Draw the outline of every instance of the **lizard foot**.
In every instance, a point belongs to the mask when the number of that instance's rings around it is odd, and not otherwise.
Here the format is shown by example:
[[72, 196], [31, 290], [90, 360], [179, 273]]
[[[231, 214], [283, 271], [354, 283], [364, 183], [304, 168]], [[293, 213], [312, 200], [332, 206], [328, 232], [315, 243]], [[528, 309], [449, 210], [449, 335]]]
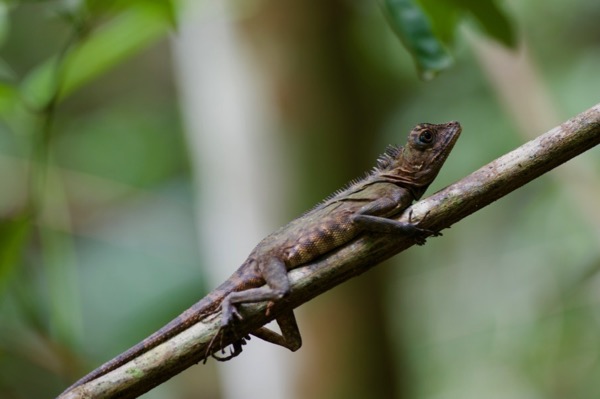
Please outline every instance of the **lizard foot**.
[[[413, 225], [415, 230], [414, 231], [414, 240], [417, 245], [421, 246], [425, 244], [428, 237], [435, 237], [444, 235], [440, 231], [436, 231], [428, 229], [421, 228], [416, 226], [412, 221], [413, 212], [412, 209], [409, 211], [408, 220], [409, 224]], [[421, 220], [421, 222], [426, 219], [429, 214], [429, 210]]]
[[[249, 337], [244, 337], [232, 343], [232, 349], [230, 350], [228, 355], [224, 356], [218, 356], [214, 353], [211, 355], [215, 360], [220, 361], [227, 361], [241, 354], [243, 349], [242, 346], [245, 345]], [[222, 349], [220, 353], [225, 354], [225, 349]]]
[[223, 308], [222, 321], [221, 320], [222, 327], [226, 327], [234, 324], [236, 319], [237, 320], [242, 320], [243, 318], [241, 314], [238, 310], [236, 306], [234, 305], [229, 304], [228, 306], [224, 306]]
[[[227, 361], [239, 355], [243, 350], [242, 346], [250, 339], [250, 336], [245, 336], [238, 339], [234, 327], [235, 323], [228, 324], [223, 324], [212, 338], [207, 347], [203, 363], [204, 365], [210, 356], [219, 361]], [[223, 340], [226, 328], [229, 328], [232, 334], [237, 339], [231, 344], [231, 348], [228, 355], [222, 356], [217, 355], [212, 351], [218, 336], [219, 340], [219, 347], [221, 347], [221, 354], [225, 354], [225, 348], [223, 344]], [[238, 312], [234, 311], [238, 318], [241, 318]]]

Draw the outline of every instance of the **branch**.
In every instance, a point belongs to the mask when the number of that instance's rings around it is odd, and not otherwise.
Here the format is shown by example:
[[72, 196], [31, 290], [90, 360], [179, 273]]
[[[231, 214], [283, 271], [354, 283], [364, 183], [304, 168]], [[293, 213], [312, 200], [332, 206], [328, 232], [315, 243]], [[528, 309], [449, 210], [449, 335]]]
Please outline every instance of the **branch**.
[[[412, 206], [413, 219], [421, 220], [420, 226], [436, 231], [446, 228], [572, 158], [600, 144], [600, 103], [568, 121], [492, 162], [459, 181]], [[274, 319], [278, 314], [295, 308], [347, 280], [363, 273], [375, 265], [412, 246], [415, 242], [403, 236], [381, 235], [372, 237], [362, 236], [345, 246], [316, 261], [289, 272], [292, 290], [288, 298], [275, 304], [267, 317], [265, 303], [244, 305], [242, 311], [245, 318], [235, 326], [238, 336], [243, 336]], [[130, 398], [139, 396], [203, 359], [208, 344], [220, 326], [220, 312], [208, 317], [177, 336], [118, 369], [62, 395], [61, 399], [88, 398]], [[221, 342], [223, 346], [231, 344], [236, 338], [227, 333]], [[405, 212], [399, 219], [406, 221], [409, 213]]]

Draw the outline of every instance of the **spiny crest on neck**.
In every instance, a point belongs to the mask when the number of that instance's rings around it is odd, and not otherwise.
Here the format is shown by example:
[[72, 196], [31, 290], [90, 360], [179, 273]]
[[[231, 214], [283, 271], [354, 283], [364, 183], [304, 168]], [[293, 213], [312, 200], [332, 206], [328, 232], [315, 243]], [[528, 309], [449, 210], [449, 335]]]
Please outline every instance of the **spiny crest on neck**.
[[361, 186], [364, 182], [376, 177], [381, 173], [393, 169], [393, 168], [398, 157], [402, 150], [402, 146], [389, 145], [384, 152], [378, 157], [376, 166], [375, 166], [361, 177], [352, 180], [340, 189], [337, 190], [323, 200], [314, 207], [305, 213], [306, 214], [313, 210], [323, 207], [339, 196], [353, 190], [357, 187]]
[[402, 147], [394, 145], [389, 145], [386, 149], [383, 154], [378, 157], [376, 166], [373, 168], [372, 173], [376, 173], [378, 172], [390, 170], [394, 165], [399, 155], [402, 151]]

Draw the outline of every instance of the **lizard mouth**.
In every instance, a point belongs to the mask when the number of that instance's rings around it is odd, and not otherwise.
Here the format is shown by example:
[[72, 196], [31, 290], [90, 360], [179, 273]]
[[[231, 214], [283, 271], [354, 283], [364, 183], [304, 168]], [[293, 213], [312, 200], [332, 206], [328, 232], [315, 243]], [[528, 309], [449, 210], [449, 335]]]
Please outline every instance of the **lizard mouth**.
[[448, 134], [444, 134], [443, 141], [441, 145], [444, 149], [444, 151], [441, 151], [436, 158], [435, 162], [444, 162], [448, 156], [459, 137], [462, 131], [462, 127], [458, 121], [451, 121], [445, 124], [445, 129], [449, 130]]
[[451, 129], [451, 133], [446, 140], [447, 143], [453, 141], [455, 142], [458, 138], [459, 137], [461, 132], [462, 132], [462, 127], [458, 121], [451, 121], [446, 124], [449, 129]]

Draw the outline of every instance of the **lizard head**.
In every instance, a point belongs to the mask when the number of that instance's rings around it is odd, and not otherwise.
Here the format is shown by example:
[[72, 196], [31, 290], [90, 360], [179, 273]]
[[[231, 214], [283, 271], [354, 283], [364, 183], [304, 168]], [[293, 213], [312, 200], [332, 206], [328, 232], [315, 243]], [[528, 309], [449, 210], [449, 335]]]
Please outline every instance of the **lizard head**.
[[415, 126], [408, 136], [408, 140], [405, 146], [396, 149], [394, 156], [388, 164], [386, 170], [382, 175], [410, 189], [416, 199], [420, 198], [430, 184], [436, 177], [461, 133], [462, 128], [458, 122], [454, 121], [442, 124], [421, 123]]

